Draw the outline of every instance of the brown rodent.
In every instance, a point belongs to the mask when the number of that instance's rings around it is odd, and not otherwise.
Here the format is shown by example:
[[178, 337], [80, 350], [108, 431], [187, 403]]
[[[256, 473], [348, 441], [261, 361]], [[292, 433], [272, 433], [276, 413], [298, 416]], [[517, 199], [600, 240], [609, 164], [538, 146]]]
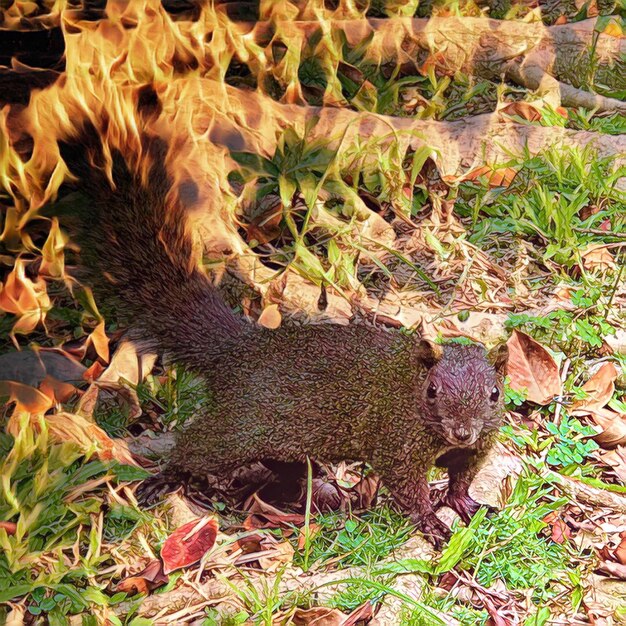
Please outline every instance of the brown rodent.
[[79, 139], [60, 144], [62, 154], [87, 201], [73, 203], [83, 207], [78, 238], [82, 246], [81, 261], [98, 296], [116, 302], [131, 324], [133, 334], [205, 378], [209, 392], [209, 404], [178, 437], [164, 472], [142, 485], [144, 500], [186, 477], [225, 475], [251, 461], [358, 460], [370, 463], [399, 505], [435, 544], [449, 536], [449, 530], [434, 513], [426, 474], [436, 461], [449, 467], [449, 490], [445, 500], [467, 521], [478, 507], [467, 493], [481, 458], [492, 444], [503, 414], [502, 388], [507, 354], [506, 344], [487, 353], [482, 346], [454, 344], [439, 346], [406, 333], [361, 325], [285, 325], [270, 331], [233, 314], [194, 260], [191, 235], [186, 230], [185, 208], [163, 166], [165, 148], [159, 140], [145, 138], [144, 157], [152, 163], [147, 186], [130, 170], [120, 153], [113, 151], [114, 189], [100, 170], [102, 154], [94, 129], [87, 129]]

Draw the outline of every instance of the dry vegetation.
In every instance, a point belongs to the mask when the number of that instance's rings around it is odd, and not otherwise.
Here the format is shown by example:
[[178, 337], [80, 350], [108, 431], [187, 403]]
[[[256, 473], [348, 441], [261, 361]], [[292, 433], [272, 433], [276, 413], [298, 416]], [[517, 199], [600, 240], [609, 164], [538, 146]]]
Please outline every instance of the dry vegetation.
[[[203, 5], [181, 1], [88, 2], [3, 2], [0, 19], [0, 396], [7, 400], [0, 417], [0, 620], [10, 624], [90, 625], [215, 624], [544, 625], [626, 623], [626, 200], [626, 67], [623, 4], [599, 0], [483, 2], [230, 2]], [[75, 278], [75, 248], [56, 219], [72, 199], [56, 143], [89, 119], [109, 146], [130, 155], [147, 171], [138, 136], [145, 129], [168, 141], [167, 165], [177, 190], [196, 182], [194, 229], [206, 263], [232, 305], [267, 327], [301, 318], [311, 323], [359, 321], [415, 329], [426, 336], [494, 341], [509, 336], [508, 418], [500, 447], [471, 488], [476, 499], [487, 505], [466, 528], [445, 508], [440, 511], [456, 530], [446, 550], [437, 555], [391, 507], [375, 476], [353, 463], [329, 468], [286, 504], [272, 490], [272, 476], [257, 466], [232, 478], [239, 491], [225, 500], [189, 490], [150, 511], [139, 510], [133, 492], [171, 444], [173, 433], [197, 412], [205, 397], [197, 379], [126, 342], [116, 316]]]

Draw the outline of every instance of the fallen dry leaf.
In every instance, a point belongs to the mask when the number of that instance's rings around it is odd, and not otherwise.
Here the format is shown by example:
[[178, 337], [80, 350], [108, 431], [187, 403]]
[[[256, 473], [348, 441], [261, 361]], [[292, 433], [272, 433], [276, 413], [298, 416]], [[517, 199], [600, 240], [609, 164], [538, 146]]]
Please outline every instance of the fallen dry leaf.
[[42, 258], [39, 273], [52, 278], [61, 279], [66, 277], [64, 261], [64, 248], [69, 238], [60, 230], [58, 219], [54, 217], [51, 222], [48, 237], [42, 248]]
[[611, 270], [615, 270], [617, 267], [614, 257], [609, 250], [606, 245], [598, 244], [590, 244], [587, 248], [580, 253], [583, 266], [585, 269], [590, 270], [598, 269], [602, 271]]
[[613, 470], [622, 483], [622, 484], [626, 485], [626, 446], [618, 446], [611, 450], [605, 452], [600, 455], [601, 460], [613, 469]]
[[621, 540], [619, 545], [618, 545], [613, 553], [615, 560], [622, 565], [626, 565], [626, 531], [620, 532], [620, 538]]
[[259, 244], [265, 244], [277, 238], [281, 233], [281, 229], [280, 225], [283, 215], [283, 207], [279, 197], [273, 194], [269, 194], [260, 202], [271, 205], [252, 219], [249, 224], [244, 225], [248, 242], [256, 241]]
[[581, 415], [588, 414], [588, 412], [600, 409], [606, 405], [613, 396], [615, 389], [614, 383], [618, 375], [617, 369], [613, 363], [608, 362], [603, 364], [589, 379], [581, 388], [586, 392], [587, 397], [583, 399], [575, 401], [571, 406], [569, 412], [576, 415]]
[[295, 552], [294, 548], [289, 541], [283, 541], [276, 544], [269, 549], [264, 551], [258, 558], [258, 561], [262, 569], [267, 572], [274, 572], [286, 565], [288, 565], [292, 563]]
[[201, 559], [214, 545], [218, 530], [218, 523], [215, 517], [205, 517], [187, 523], [175, 530], [165, 541], [161, 550], [161, 558], [163, 562], [163, 570], [164, 574], [198, 563]]
[[0, 521], [0, 529], [4, 529], [8, 535], [13, 535], [16, 533], [17, 527], [16, 523], [12, 522]]
[[[298, 550], [303, 550], [305, 546], [307, 539], [307, 535], [303, 526], [299, 531], [297, 544]], [[309, 523], [309, 528], [308, 537], [310, 541], [313, 538], [320, 532], [322, 527], [318, 524], [314, 522]]]
[[509, 357], [507, 371], [510, 378], [511, 388], [520, 391], [527, 390], [527, 399], [539, 405], [549, 404], [554, 398], [562, 394], [562, 385], [557, 364], [548, 351], [544, 347], [529, 336], [515, 329], [507, 343], [509, 350]]
[[615, 20], [611, 20], [605, 28], [603, 32], [605, 35], [617, 38], [623, 38], [624, 34], [623, 27]]
[[248, 517], [244, 522], [244, 529], [249, 530], [268, 528], [286, 528], [291, 529], [294, 525], [299, 526], [304, 524], [305, 519], [304, 515], [300, 514], [287, 513], [261, 500], [255, 492], [245, 506], [249, 513]]
[[370, 620], [373, 614], [373, 608], [371, 603], [367, 601], [355, 609], [348, 615], [338, 610], [324, 607], [315, 607], [308, 609], [297, 609], [292, 618], [292, 623], [296, 626], [354, 626], [357, 622]]
[[[312, 482], [311, 505], [313, 510], [317, 512], [326, 512], [340, 510], [344, 499], [343, 494], [337, 486], [327, 480], [320, 478], [314, 478]], [[303, 495], [303, 504], [306, 499], [306, 492]]]
[[541, 119], [542, 115], [540, 109], [527, 102], [519, 101], [517, 102], [512, 102], [505, 105], [498, 109], [498, 112], [513, 116], [517, 116], [528, 121], [537, 121]]
[[551, 540], [558, 544], [565, 544], [571, 537], [571, 530], [558, 511], [553, 511], [543, 518], [543, 520], [551, 529]]
[[58, 442], [75, 442], [83, 451], [90, 452], [95, 448], [97, 457], [104, 461], [116, 460], [124, 464], [138, 466], [128, 449], [127, 445], [123, 440], [110, 438], [106, 432], [96, 424], [79, 415], [65, 412], [60, 412], [46, 416], [46, 422], [51, 438]]
[[106, 334], [104, 320], [102, 320], [91, 333], [87, 341], [87, 345], [92, 345], [101, 359], [108, 363], [109, 359], [109, 339]]
[[258, 324], [266, 328], [271, 329], [275, 329], [279, 327], [282, 321], [282, 317], [277, 304], [270, 304], [264, 308], [260, 315], [258, 319]]
[[612, 577], [617, 578], [621, 580], [626, 580], [626, 565], [610, 561], [603, 561], [598, 565], [597, 570]]
[[32, 386], [12, 381], [4, 381], [0, 380], [0, 397], [7, 397], [9, 402], [15, 402], [18, 411], [22, 410], [31, 413], [44, 413], [53, 406], [53, 399], [41, 391]]
[[124, 592], [130, 595], [139, 594], [147, 594], [151, 591], [167, 583], [169, 578], [164, 574], [162, 564], [159, 559], [153, 559], [141, 572], [125, 578], [120, 581], [117, 586], [117, 591]]
[[589, 415], [595, 424], [602, 428], [602, 432], [595, 436], [594, 438], [598, 444], [605, 448], [613, 448], [613, 447], [626, 444], [626, 416], [618, 413], [607, 408], [601, 408], [589, 412]]
[[13, 327], [13, 333], [27, 333], [33, 330], [40, 322], [44, 320], [47, 312], [52, 307], [46, 288], [46, 284], [43, 278], [39, 277], [34, 281], [27, 277], [25, 273], [25, 261], [17, 258], [14, 268], [6, 279], [4, 285], [0, 285], [0, 310], [16, 315], [18, 318]]
[[59, 381], [51, 377], [46, 377], [40, 385], [40, 391], [50, 398], [56, 403], [61, 403], [65, 402], [74, 395], [76, 389], [73, 385]]
[[297, 609], [292, 618], [293, 626], [342, 626], [348, 616], [337, 609], [321, 607], [315, 607], [308, 609]]
[[120, 342], [111, 358], [108, 366], [104, 372], [98, 377], [99, 382], [119, 383], [120, 378], [134, 385], [141, 383], [154, 367], [156, 359], [156, 354], [143, 351], [134, 342], [127, 340]]
[[[460, 181], [472, 181], [484, 176], [490, 188], [499, 187], [509, 187], [517, 173], [517, 170], [511, 167], [499, 168], [489, 165], [485, 165], [472, 170], [459, 177], [452, 177], [453, 182]], [[447, 176], [443, 178], [449, 182], [451, 177]]]
[[83, 377], [87, 382], [92, 382], [98, 379], [105, 370], [105, 367], [98, 361], [94, 361], [90, 367], [84, 372]]

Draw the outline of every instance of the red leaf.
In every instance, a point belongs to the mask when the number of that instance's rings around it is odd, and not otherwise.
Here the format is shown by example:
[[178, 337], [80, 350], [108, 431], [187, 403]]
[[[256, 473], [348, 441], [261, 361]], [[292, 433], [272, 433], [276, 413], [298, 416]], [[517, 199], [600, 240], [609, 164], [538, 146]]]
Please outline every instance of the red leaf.
[[554, 521], [552, 525], [551, 539], [556, 543], [561, 544], [566, 543], [571, 536], [571, 531], [569, 527], [563, 519], [559, 518]]
[[161, 550], [161, 557], [164, 566], [163, 570], [166, 575], [175, 570], [195, 564], [210, 550], [215, 543], [218, 530], [218, 524], [216, 518], [202, 518], [190, 522], [178, 528], [166, 540]]
[[620, 533], [621, 542], [615, 550], [613, 555], [618, 562], [623, 565], [626, 565], [626, 530]]
[[0, 521], [0, 529], [4, 529], [8, 535], [13, 535], [16, 533], [16, 529], [17, 529], [16, 523], [12, 522], [10, 522]]

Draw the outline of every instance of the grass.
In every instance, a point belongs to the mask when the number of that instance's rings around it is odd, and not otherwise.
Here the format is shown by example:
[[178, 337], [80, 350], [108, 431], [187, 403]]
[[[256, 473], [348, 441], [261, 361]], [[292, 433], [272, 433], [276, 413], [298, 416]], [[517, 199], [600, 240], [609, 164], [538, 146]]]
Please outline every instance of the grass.
[[[563, 408], [579, 396], [591, 364], [607, 358], [606, 345], [626, 323], [623, 301], [626, 229], [626, 198], [618, 184], [626, 172], [590, 148], [553, 148], [538, 155], [513, 154], [497, 168], [516, 173], [510, 185], [494, 187], [489, 174], [459, 183], [441, 181], [429, 147], [404, 153], [395, 137], [363, 137], [350, 148], [329, 149], [329, 138], [311, 140], [314, 118], [302, 134], [286, 127], [272, 156], [232, 152], [237, 168], [231, 174], [242, 234], [263, 263], [277, 272], [295, 271], [309, 282], [347, 296], [364, 286], [375, 296], [413, 292], [422, 304], [438, 304], [451, 319], [467, 320], [469, 310], [507, 310], [506, 329], [524, 331], [569, 361], [563, 397], [543, 408], [529, 404], [523, 391], [505, 390], [509, 408], [523, 418], [502, 428], [502, 439], [520, 455], [525, 468], [502, 510], [489, 516], [484, 509], [467, 528], [457, 525], [449, 546], [433, 560], [397, 556], [414, 531], [407, 519], [392, 509], [383, 491], [380, 504], [365, 513], [337, 512], [307, 516], [308, 531], [303, 548], [294, 532], [259, 530], [259, 536], [292, 542], [294, 559], [269, 573], [228, 565], [205, 571], [193, 569], [171, 576], [167, 594], [183, 579], [199, 584], [213, 578], [223, 582], [234, 608], [223, 614], [220, 607], [201, 607], [198, 619], [204, 626], [289, 623], [297, 608], [324, 603], [348, 613], [368, 600], [377, 605], [394, 595], [402, 604], [401, 626], [431, 626], [438, 622], [428, 608], [450, 615], [466, 626], [487, 625], [491, 619], [479, 593], [501, 592], [517, 607], [524, 607], [523, 626], [543, 626], [559, 616], [582, 615], [589, 573], [595, 568], [597, 556], [571, 540], [561, 544], [552, 540], [552, 519], [577, 518], [584, 505], [566, 498], [550, 476], [564, 474], [616, 492], [625, 491], [615, 474], [602, 463], [589, 421], [568, 416]], [[4, 408], [0, 438], [0, 520], [16, 526], [0, 528], [0, 624], [17, 605], [34, 625], [69, 626], [153, 626], [154, 621], [136, 614], [142, 600], [117, 591], [118, 581], [156, 555], [175, 522], [166, 507], [143, 512], [135, 504], [127, 486], [147, 473], [97, 456], [96, 450], [53, 441], [45, 418]], [[510, 84], [464, 75], [440, 75], [421, 58], [419, 68], [375, 66], [367, 58], [368, 41], [352, 48], [340, 32], [319, 32], [311, 36], [301, 58], [286, 57], [286, 77], [297, 79], [309, 104], [322, 104], [322, 95], [346, 108], [389, 115], [451, 121], [494, 110], [498, 103], [535, 100], [536, 94]], [[176, 367], [160, 369], [132, 389], [144, 414], [131, 422], [127, 404], [99, 406], [93, 418], [112, 437], [180, 429], [209, 400], [198, 378]], [[100, 316], [90, 293], [48, 280], [52, 303], [46, 327], [16, 338], [22, 349], [31, 344], [51, 347], [86, 338]], [[546, 107], [534, 125], [617, 135], [626, 133], [626, 116], [569, 108], [566, 113]], [[7, 266], [18, 253], [37, 271], [46, 234], [41, 220], [22, 237], [0, 227], [0, 260]], [[371, 3], [371, 15], [434, 13], [477, 15], [482, 11], [474, 2]], [[616, 268], [586, 267], [582, 253], [591, 245], [609, 246]], [[396, 240], [375, 242], [356, 233], [372, 217], [394, 229]], [[357, 573], [326, 598], [315, 576], [337, 574], [349, 567]], [[493, 16], [517, 20], [528, 15], [529, 5], [506, 2], [493, 7]], [[422, 586], [419, 598], [402, 595], [394, 586], [400, 576], [416, 576]], [[452, 228], [432, 223], [433, 208], [444, 202], [453, 207]], [[16, 317], [0, 316], [0, 347], [14, 349], [9, 336]], [[233, 85], [252, 84], [253, 76], [232, 64], [225, 79]], [[240, 532], [241, 516], [220, 515], [221, 529], [232, 538]], [[498, 284], [485, 266], [471, 273], [481, 254], [505, 275]], [[473, 603], [455, 591], [464, 586], [458, 580], [469, 580], [479, 592]], [[265, 91], [281, 97], [285, 86], [269, 71]], [[293, 576], [312, 581], [307, 591], [290, 591], [286, 583]], [[622, 379], [610, 406], [626, 412]], [[103, 307], [109, 333], [117, 330], [115, 312]], [[10, 207], [13, 195], [0, 190], [0, 205]], [[625, 372], [626, 357], [612, 354], [609, 358]], [[620, 96], [615, 87], [599, 85], [605, 95]], [[582, 11], [571, 9], [568, 20], [584, 19]], [[477, 300], [467, 302], [466, 282]], [[557, 288], [566, 294], [555, 302]], [[531, 311], [550, 304], [550, 311]]]
[[[442, 592], [438, 584], [445, 572], [467, 573], [479, 586], [505, 588], [512, 593], [525, 595], [536, 610], [533, 624], [547, 623], [551, 603], [560, 601], [566, 588], [572, 614], [580, 609], [584, 577], [593, 562], [570, 546], [553, 543], [545, 518], [551, 512], [559, 513], [568, 504], [536, 470], [544, 463], [556, 471], [602, 481], [603, 472], [596, 462], [594, 432], [587, 424], [563, 414], [558, 424], [551, 422], [555, 404], [541, 410], [543, 422], [533, 430], [521, 425], [504, 427], [503, 434], [527, 461], [527, 469], [503, 510], [455, 533], [451, 551], [436, 563], [418, 560], [388, 569], [388, 559], [413, 533], [407, 520], [384, 503], [361, 515], [334, 513], [314, 516], [318, 529], [294, 555], [293, 565], [311, 572], [361, 568], [361, 578], [346, 582], [328, 603], [348, 613], [368, 600], [376, 604], [393, 592], [393, 579], [406, 569], [422, 572], [424, 589], [417, 606], [405, 601], [403, 625], [432, 624], [434, 618], [422, 607], [431, 607], [451, 615], [464, 624], [486, 624], [488, 613]], [[14, 440], [5, 434], [0, 441], [5, 453], [1, 474], [0, 519], [18, 521], [15, 536], [0, 530], [0, 600], [28, 594], [28, 612], [35, 618], [46, 614], [52, 623], [67, 624], [67, 616], [84, 613], [96, 605], [101, 612], [113, 609], [127, 595], [114, 592], [115, 564], [120, 562], [105, 547], [122, 545], [129, 556], [142, 550], [138, 535], [156, 549], [166, 533], [159, 512], [141, 512], [131, 502], [107, 499], [105, 487], [142, 477], [141, 471], [84, 457], [73, 445], [50, 445], [44, 425], [39, 435], [26, 426]], [[590, 243], [602, 243], [626, 232], [623, 200], [615, 191], [611, 164], [587, 150], [564, 153], [551, 152], [511, 162], [519, 171], [510, 189], [491, 189], [487, 180], [460, 184], [455, 209], [468, 230], [468, 240], [497, 255], [499, 249], [492, 247], [498, 236], [526, 237], [544, 263], [553, 263], [560, 273], [542, 277], [538, 288], [565, 283], [571, 296], [568, 305], [538, 317], [523, 312], [509, 314], [506, 326], [524, 331], [568, 356], [573, 363], [565, 383], [566, 398], [580, 396], [580, 378], [587, 361], [615, 331], [617, 317], [612, 305], [620, 274], [577, 271], [580, 249]], [[356, 184], [348, 185], [335, 154], [324, 153], [324, 147], [294, 136], [286, 139], [276, 168], [249, 161], [247, 175], [258, 189], [259, 180], [279, 196], [285, 197], [296, 189], [315, 206], [314, 198], [325, 189], [333, 189], [335, 204], [326, 204], [329, 211], [341, 216], [350, 194], [370, 193], [383, 206], [394, 202], [393, 172], [407, 165], [401, 154], [386, 156], [377, 175], [370, 178], [365, 164]], [[153, 375], [133, 389], [145, 413], [140, 423], [130, 424], [125, 407], [107, 407], [96, 413], [97, 422], [113, 437], [150, 426], [165, 430], [181, 427], [207, 400], [197, 378], [177, 368]], [[355, 276], [356, 247], [336, 244], [350, 240], [349, 232], [328, 233], [324, 244], [310, 242], [306, 211], [283, 223], [288, 236], [275, 250], [309, 279], [349, 285]], [[273, 616], [313, 602], [307, 594], [285, 594], [280, 585], [287, 567], [261, 583], [242, 571], [236, 583], [222, 576], [243, 609], [224, 617], [207, 608], [204, 624], [272, 624]], [[291, 184], [283, 177], [316, 159], [323, 160], [315, 180], [294, 178]], [[416, 195], [411, 204], [396, 205], [407, 216], [420, 217], [416, 209], [426, 196]], [[510, 408], [524, 408], [524, 394], [507, 389]], [[80, 545], [80, 559], [68, 567], [68, 555]], [[428, 155], [410, 156], [419, 172]], [[132, 615], [126, 623], [143, 626], [151, 622]], [[584, 220], [579, 215], [588, 205], [599, 209]], [[65, 314], [65, 323], [83, 322], [83, 316]], [[597, 226], [610, 219], [612, 229], [602, 234]], [[342, 215], [348, 225], [355, 213]], [[312, 267], [302, 259], [316, 259]], [[298, 244], [308, 251], [299, 255]], [[77, 487], [81, 495], [70, 497]]]
[[[3, 434], [0, 443], [5, 453], [1, 470], [0, 519], [18, 522], [15, 536], [0, 529], [0, 600], [28, 594], [28, 612], [36, 618], [46, 614], [52, 623], [67, 624], [67, 616], [84, 613], [96, 606], [100, 612], [112, 609], [127, 596], [114, 592], [115, 568], [120, 556], [113, 557], [105, 546], [123, 546], [128, 557], [142, 550], [137, 535], [156, 549], [166, 534], [160, 512], [141, 512], [130, 501], [107, 498], [106, 488], [146, 475], [131, 468], [84, 457], [74, 445], [50, 445], [44, 423], [40, 434], [26, 426], [15, 439]], [[607, 160], [597, 159], [591, 150], [548, 153], [511, 162], [519, 172], [510, 188], [491, 189], [486, 179], [460, 184], [455, 210], [467, 228], [469, 241], [498, 256], [494, 243], [502, 234], [526, 238], [543, 264], [552, 263], [560, 272], [543, 276], [537, 288], [566, 283], [571, 298], [568, 305], [538, 317], [524, 312], [508, 314], [507, 328], [521, 329], [570, 358], [573, 364], [565, 381], [566, 398], [580, 397], [579, 383], [587, 361], [615, 331], [619, 314], [612, 305], [620, 274], [580, 271], [578, 251], [590, 243], [605, 243], [626, 232], [625, 206], [614, 185], [617, 175]], [[603, 472], [596, 462], [594, 432], [587, 424], [563, 414], [558, 424], [552, 422], [556, 404], [541, 409], [542, 424], [533, 430], [521, 425], [504, 427], [503, 434], [527, 461], [527, 469], [502, 511], [456, 531], [451, 550], [436, 563], [418, 560], [405, 564], [409, 570], [422, 572], [424, 588], [417, 606], [405, 601], [403, 624], [431, 624], [433, 619], [423, 606], [449, 613], [463, 624], [485, 624], [488, 613], [442, 592], [437, 583], [446, 572], [468, 573], [477, 584], [487, 588], [497, 586], [525, 596], [536, 609], [533, 625], [547, 622], [550, 603], [559, 602], [566, 588], [572, 614], [581, 608], [584, 576], [593, 562], [570, 546], [553, 543], [545, 518], [551, 512], [559, 513], [568, 504], [536, 470], [544, 463], [556, 471], [602, 481]], [[244, 184], [264, 185], [283, 199], [297, 191], [310, 199], [304, 212], [285, 216], [285, 238], [274, 250], [309, 279], [349, 285], [354, 278], [357, 249], [346, 230], [327, 234], [328, 239], [311, 244], [307, 214], [324, 188], [333, 190], [335, 201], [326, 208], [349, 222], [355, 218], [354, 209], [347, 211], [346, 199], [367, 192], [382, 206], [396, 202], [393, 173], [408, 165], [400, 153], [381, 154], [379, 173], [371, 172], [366, 164], [350, 186], [335, 154], [294, 135], [287, 137], [274, 166], [248, 161]], [[344, 583], [328, 603], [348, 613], [367, 600], [377, 604], [393, 591], [393, 579], [403, 571], [402, 563], [389, 570], [388, 559], [413, 533], [407, 520], [384, 503], [361, 515], [334, 513], [314, 516], [318, 529], [306, 542], [305, 549], [296, 549], [293, 565], [311, 572], [361, 568], [363, 577]], [[197, 378], [177, 368], [167, 369], [133, 388], [145, 414], [140, 423], [131, 424], [124, 406], [99, 409], [95, 419], [110, 435], [118, 437], [148, 425], [164, 430], [181, 427], [207, 400]], [[275, 615], [312, 603], [308, 594], [285, 594], [280, 585], [286, 567], [261, 583], [242, 572], [236, 583], [222, 577], [243, 609], [223, 618], [207, 609], [204, 624], [272, 624]], [[419, 206], [426, 196], [413, 195], [412, 203], [395, 206], [408, 217], [419, 218]], [[507, 389], [510, 408], [524, 408], [524, 394]], [[321, 159], [315, 179], [299, 178], [298, 171]], [[83, 323], [83, 315], [64, 314], [65, 324]], [[428, 154], [410, 155], [418, 173]], [[78, 546], [81, 557], [69, 566], [68, 557]], [[143, 626], [151, 622], [130, 616], [128, 623]], [[598, 211], [581, 219], [581, 211], [591, 205]], [[608, 219], [612, 228], [603, 234], [598, 227]]]
[[[411, 532], [411, 527], [406, 518], [386, 506], [380, 507], [357, 518], [347, 517], [340, 513], [328, 513], [315, 516], [315, 522], [320, 528], [311, 541], [309, 557], [313, 567], [320, 567], [330, 562], [339, 567], [360, 566], [371, 567], [405, 542]], [[306, 565], [301, 555], [297, 554], [294, 563], [301, 566]]]

